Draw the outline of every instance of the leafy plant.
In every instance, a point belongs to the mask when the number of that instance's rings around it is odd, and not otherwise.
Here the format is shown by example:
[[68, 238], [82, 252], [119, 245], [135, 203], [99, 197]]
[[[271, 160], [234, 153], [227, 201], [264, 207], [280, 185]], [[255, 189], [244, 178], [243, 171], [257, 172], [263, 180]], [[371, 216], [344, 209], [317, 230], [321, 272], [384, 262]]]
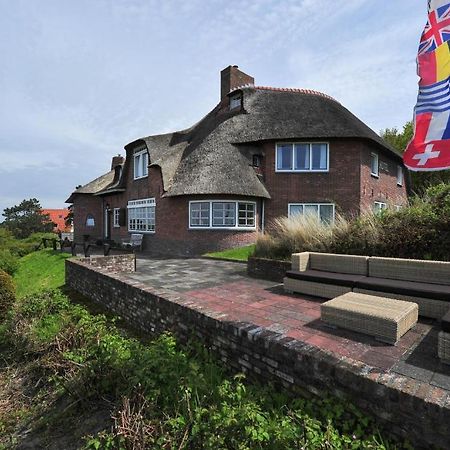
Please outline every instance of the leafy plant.
[[11, 276], [4, 271], [0, 269], [0, 322], [4, 320], [7, 312], [10, 310], [15, 301], [15, 287]]

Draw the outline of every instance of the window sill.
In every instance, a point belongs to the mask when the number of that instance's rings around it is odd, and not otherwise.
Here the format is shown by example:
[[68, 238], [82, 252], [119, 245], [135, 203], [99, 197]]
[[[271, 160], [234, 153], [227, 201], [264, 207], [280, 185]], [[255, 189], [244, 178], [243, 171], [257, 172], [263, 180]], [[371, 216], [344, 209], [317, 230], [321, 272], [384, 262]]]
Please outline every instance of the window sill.
[[147, 176], [149, 175], [145, 175], [140, 177], [135, 177], [134, 180], [139, 180], [145, 178], [149, 177]]
[[155, 231], [148, 231], [136, 230], [132, 230], [128, 229], [127, 231], [130, 233], [145, 234], [155, 234]]
[[379, 178], [379, 174], [371, 173], [371, 176], [378, 179]]
[[328, 173], [329, 171], [329, 169], [325, 169], [309, 170], [299, 170], [285, 169], [287, 170], [281, 169], [276, 169], [275, 172], [278, 173]]
[[197, 230], [212, 231], [256, 231], [256, 227], [205, 227], [195, 227], [189, 226], [188, 230], [199, 231]]

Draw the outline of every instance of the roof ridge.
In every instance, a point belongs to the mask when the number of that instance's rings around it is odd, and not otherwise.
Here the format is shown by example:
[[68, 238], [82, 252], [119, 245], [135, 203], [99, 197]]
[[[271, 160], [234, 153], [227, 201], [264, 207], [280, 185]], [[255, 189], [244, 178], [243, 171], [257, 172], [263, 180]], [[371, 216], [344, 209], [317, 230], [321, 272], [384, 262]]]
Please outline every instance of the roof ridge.
[[251, 88], [261, 90], [267, 90], [283, 92], [289, 92], [305, 94], [315, 95], [323, 97], [334, 101], [340, 103], [336, 99], [329, 95], [316, 90], [299, 88], [274, 87], [270, 86], [258, 86], [251, 84], [246, 84], [237, 87], [230, 91], [230, 93], [237, 90], [247, 88]]

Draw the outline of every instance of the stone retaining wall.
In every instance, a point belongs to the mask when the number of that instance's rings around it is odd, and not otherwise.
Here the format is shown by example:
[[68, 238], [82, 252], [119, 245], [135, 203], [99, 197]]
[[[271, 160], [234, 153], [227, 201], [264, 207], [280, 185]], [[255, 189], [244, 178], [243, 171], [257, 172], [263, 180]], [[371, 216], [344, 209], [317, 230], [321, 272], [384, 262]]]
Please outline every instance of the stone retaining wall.
[[248, 275], [256, 278], [260, 278], [276, 282], [282, 283], [285, 275], [286, 271], [291, 270], [291, 262], [283, 261], [261, 258], [253, 257], [249, 257], [247, 265], [247, 271]]
[[135, 327], [149, 333], [159, 333], [169, 330], [174, 332], [183, 343], [194, 337], [200, 340], [218, 356], [233, 371], [245, 373], [262, 382], [272, 381], [295, 393], [320, 396], [330, 393], [342, 398], [348, 398], [361, 409], [378, 418], [390, 433], [414, 442], [416, 448], [429, 448], [433, 445], [448, 449], [450, 414], [450, 397], [441, 389], [404, 377], [378, 371], [367, 365], [345, 357], [337, 358], [331, 354], [318, 348], [257, 326], [253, 324], [225, 321], [221, 313], [199, 311], [190, 307], [190, 300], [177, 293], [158, 290], [135, 281], [131, 283], [126, 279], [126, 274], [108, 273], [105, 268], [87, 264], [82, 260], [66, 260], [66, 282], [68, 286], [118, 314]]

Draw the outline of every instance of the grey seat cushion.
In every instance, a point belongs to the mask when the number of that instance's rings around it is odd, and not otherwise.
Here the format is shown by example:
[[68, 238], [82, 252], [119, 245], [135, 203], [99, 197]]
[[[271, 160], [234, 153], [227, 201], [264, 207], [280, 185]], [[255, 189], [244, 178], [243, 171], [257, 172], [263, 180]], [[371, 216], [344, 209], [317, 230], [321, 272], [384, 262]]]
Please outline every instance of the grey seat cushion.
[[364, 279], [357, 280], [355, 287], [361, 289], [365, 289], [389, 293], [390, 292], [398, 294], [416, 297], [428, 298], [436, 300], [448, 301], [450, 306], [450, 286], [435, 284], [410, 281], [396, 280], [373, 277], [364, 277]]
[[304, 271], [286, 271], [286, 277], [299, 280], [329, 284], [348, 287], [354, 287], [356, 281], [367, 277], [360, 275], [350, 274], [346, 274], [330, 272], [315, 270], [308, 270]]

